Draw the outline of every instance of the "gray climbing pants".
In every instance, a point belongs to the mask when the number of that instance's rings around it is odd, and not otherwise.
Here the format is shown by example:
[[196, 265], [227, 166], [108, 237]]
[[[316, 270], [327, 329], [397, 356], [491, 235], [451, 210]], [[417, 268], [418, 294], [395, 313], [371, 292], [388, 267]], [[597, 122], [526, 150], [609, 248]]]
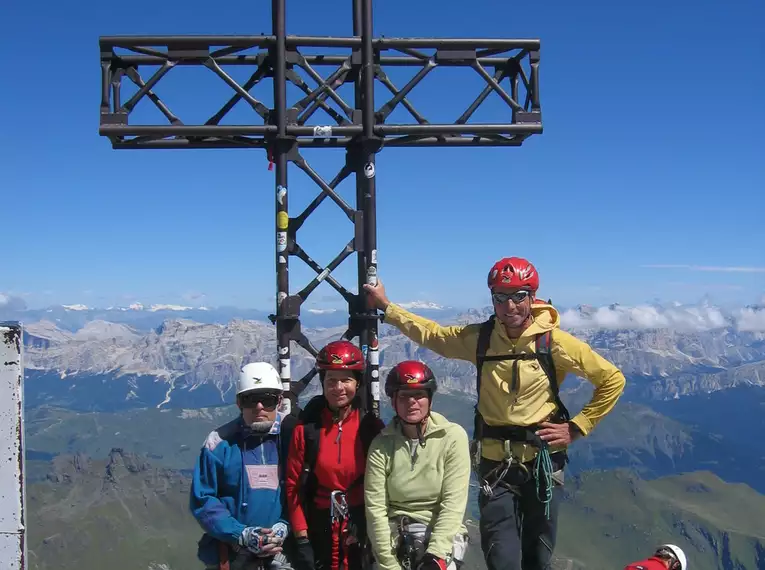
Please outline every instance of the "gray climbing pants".
[[[481, 544], [485, 560], [489, 570], [550, 570], [553, 552], [555, 545], [559, 505], [563, 491], [562, 480], [564, 455], [556, 453], [551, 456], [556, 480], [549, 505], [549, 520], [545, 513], [545, 505], [538, 497], [536, 481], [533, 474], [533, 464], [528, 465], [529, 475], [526, 481], [513, 480], [512, 470], [503, 478], [507, 485], [501, 484], [495, 486], [490, 497], [481, 491], [479, 498]], [[498, 462], [482, 459], [479, 472], [484, 475], [496, 467]], [[544, 494], [544, 490], [540, 488], [540, 494]]]

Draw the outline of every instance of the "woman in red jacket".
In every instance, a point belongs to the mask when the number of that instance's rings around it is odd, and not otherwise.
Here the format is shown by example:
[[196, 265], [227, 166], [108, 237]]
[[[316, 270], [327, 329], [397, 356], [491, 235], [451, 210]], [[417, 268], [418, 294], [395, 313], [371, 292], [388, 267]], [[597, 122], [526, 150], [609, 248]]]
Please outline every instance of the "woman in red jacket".
[[363, 478], [369, 444], [385, 425], [372, 414], [365, 414], [359, 405], [365, 364], [363, 354], [357, 346], [347, 341], [331, 342], [319, 352], [316, 362], [324, 394], [314, 397], [305, 407], [294, 430], [288, 457], [286, 480], [287, 503], [292, 531], [296, 539], [296, 551], [293, 562], [294, 570], [348, 570], [360, 568], [367, 546]]

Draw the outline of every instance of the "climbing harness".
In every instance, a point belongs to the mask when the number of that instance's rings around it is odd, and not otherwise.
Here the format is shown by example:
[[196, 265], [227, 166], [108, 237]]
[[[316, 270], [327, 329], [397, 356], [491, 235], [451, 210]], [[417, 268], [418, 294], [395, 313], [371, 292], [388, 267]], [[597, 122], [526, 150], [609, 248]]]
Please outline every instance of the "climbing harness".
[[[519, 495], [519, 487], [528, 482], [533, 474], [537, 499], [545, 505], [545, 514], [549, 520], [549, 510], [554, 488], [553, 465], [548, 443], [535, 434], [537, 426], [530, 426], [522, 428], [514, 426], [506, 426], [498, 427], [485, 425], [482, 436], [503, 441], [505, 452], [505, 457], [500, 463], [482, 476], [480, 472], [480, 456], [472, 462], [482, 491], [487, 496], [491, 497], [496, 487], [500, 485]], [[511, 442], [518, 442], [527, 443], [537, 447], [538, 452], [533, 462], [522, 463], [512, 454], [510, 446]], [[475, 447], [480, 453], [480, 444]]]
[[414, 570], [424, 555], [426, 546], [425, 543], [425, 535], [428, 529], [425, 525], [418, 523], [411, 523], [409, 517], [401, 516], [398, 522], [398, 543], [396, 551], [398, 560], [404, 570]]
[[[395, 524], [398, 531], [398, 535], [396, 547], [396, 556], [403, 570], [415, 570], [425, 556], [430, 538], [431, 530], [427, 525], [413, 521], [408, 517], [404, 515], [398, 517]], [[451, 562], [458, 570], [462, 566], [469, 541], [467, 534], [457, 533], [453, 540], [452, 550], [447, 559], [447, 566], [451, 568]]]

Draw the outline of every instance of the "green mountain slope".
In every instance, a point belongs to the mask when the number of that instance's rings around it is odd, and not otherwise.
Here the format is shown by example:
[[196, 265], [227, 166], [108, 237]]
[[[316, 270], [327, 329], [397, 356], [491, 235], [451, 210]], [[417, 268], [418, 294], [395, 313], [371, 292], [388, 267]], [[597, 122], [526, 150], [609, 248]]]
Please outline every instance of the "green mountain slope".
[[28, 548], [29, 570], [36, 570], [171, 570], [200, 567], [195, 555], [195, 542], [201, 534], [195, 520], [189, 516], [187, 508], [190, 479], [175, 471], [152, 467], [146, 459], [114, 450], [106, 461], [92, 461], [83, 456], [57, 458], [46, 480], [29, 485], [27, 492], [29, 517]]
[[[765, 462], [752, 461], [752, 444], [745, 445], [738, 439], [679, 422], [639, 404], [624, 401], [601, 423], [591, 436], [576, 442], [572, 447], [569, 469], [574, 473], [595, 469], [629, 468], [648, 478], [686, 471], [705, 470], [713, 471], [727, 481], [743, 482], [765, 493]], [[191, 469], [199, 448], [210, 431], [238, 414], [234, 405], [194, 410], [143, 408], [110, 413], [102, 412], [85, 413], [53, 407], [44, 406], [27, 409], [26, 434], [29, 459], [46, 458], [60, 453], [71, 454], [82, 453], [96, 457], [105, 456], [113, 446], [132, 452], [146, 454], [156, 465], [178, 469]], [[437, 394], [434, 408], [472, 433], [474, 400], [448, 394]], [[385, 400], [382, 417], [387, 421], [391, 414]]]
[[[200, 567], [194, 555], [201, 531], [187, 511], [189, 478], [178, 471], [155, 467], [145, 458], [114, 449], [105, 461], [92, 461], [83, 456], [59, 456], [44, 480], [28, 485], [30, 570], [101, 570], [107, 566], [115, 570], [181, 570]], [[680, 544], [689, 554], [695, 570], [765, 569], [765, 497], [744, 485], [728, 484], [707, 471], [645, 481], [626, 471], [591, 472], [567, 481], [560, 525], [557, 568], [603, 570], [621, 569], [628, 561], [647, 555], [658, 542], [671, 541]], [[484, 567], [476, 531], [464, 570], [477, 570]]]
[[587, 568], [607, 570], [646, 555], [660, 542], [671, 541], [686, 549], [695, 570], [765, 569], [765, 497], [744, 485], [726, 483], [709, 472], [699, 472], [647, 481], [625, 472], [590, 472], [567, 484], [567, 500], [563, 507], [558, 553], [562, 556], [587, 563]]

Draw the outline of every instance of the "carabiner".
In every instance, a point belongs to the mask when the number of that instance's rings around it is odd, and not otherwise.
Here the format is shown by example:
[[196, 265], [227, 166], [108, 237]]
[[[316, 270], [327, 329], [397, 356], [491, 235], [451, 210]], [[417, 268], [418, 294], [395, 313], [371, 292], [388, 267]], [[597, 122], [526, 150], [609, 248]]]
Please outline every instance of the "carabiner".
[[330, 514], [332, 519], [339, 520], [345, 519], [348, 514], [348, 507], [344, 491], [334, 490], [331, 494]]

